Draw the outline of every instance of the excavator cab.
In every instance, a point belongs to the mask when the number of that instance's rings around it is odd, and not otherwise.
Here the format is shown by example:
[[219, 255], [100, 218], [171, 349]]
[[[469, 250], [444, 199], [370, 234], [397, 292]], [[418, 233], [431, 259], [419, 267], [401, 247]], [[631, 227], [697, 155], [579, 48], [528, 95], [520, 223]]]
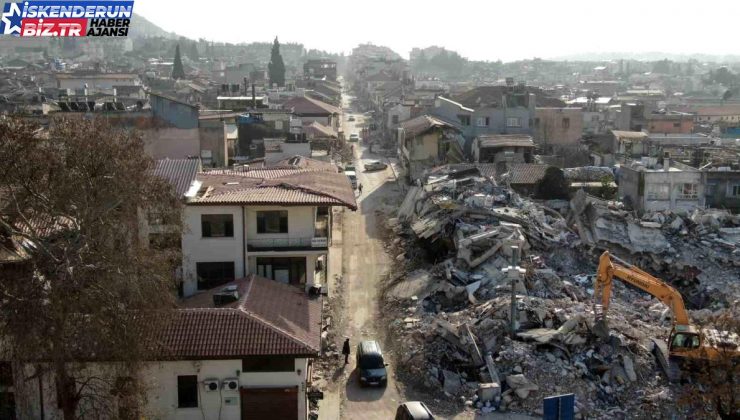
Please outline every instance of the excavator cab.
[[698, 333], [687, 333], [677, 332], [671, 336], [670, 343], [670, 347], [671, 352], [675, 351], [690, 350], [694, 350], [699, 348], [701, 344], [700, 337]]

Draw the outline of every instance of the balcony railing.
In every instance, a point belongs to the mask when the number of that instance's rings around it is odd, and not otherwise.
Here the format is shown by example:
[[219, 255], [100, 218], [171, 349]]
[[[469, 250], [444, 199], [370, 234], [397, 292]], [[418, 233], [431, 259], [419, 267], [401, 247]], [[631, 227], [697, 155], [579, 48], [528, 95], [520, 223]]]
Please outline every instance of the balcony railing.
[[246, 244], [251, 248], [257, 249], [262, 248], [268, 249], [271, 248], [328, 248], [328, 238], [324, 236], [324, 237], [314, 236], [316, 237], [288, 238], [258, 239], [249, 239]]

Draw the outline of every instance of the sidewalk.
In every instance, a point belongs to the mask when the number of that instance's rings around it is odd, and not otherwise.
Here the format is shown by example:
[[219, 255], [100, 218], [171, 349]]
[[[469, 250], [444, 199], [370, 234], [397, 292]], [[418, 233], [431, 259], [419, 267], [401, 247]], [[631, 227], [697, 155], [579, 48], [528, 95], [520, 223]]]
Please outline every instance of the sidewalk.
[[[332, 216], [333, 220], [332, 227], [332, 242], [329, 248], [329, 254], [327, 271], [328, 299], [337, 299], [340, 291], [338, 279], [342, 277], [343, 271], [342, 258], [343, 230], [344, 208], [334, 208]], [[319, 420], [335, 420], [340, 419], [341, 395], [339, 386], [335, 383], [329, 383], [328, 387], [324, 392], [324, 399], [319, 401]]]

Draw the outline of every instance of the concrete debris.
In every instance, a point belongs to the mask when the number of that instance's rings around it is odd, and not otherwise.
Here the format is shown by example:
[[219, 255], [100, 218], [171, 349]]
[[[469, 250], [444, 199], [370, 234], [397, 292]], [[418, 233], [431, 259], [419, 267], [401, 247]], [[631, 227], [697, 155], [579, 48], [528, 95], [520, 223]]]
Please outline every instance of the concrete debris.
[[514, 375], [510, 375], [506, 377], [506, 382], [509, 387], [514, 390], [517, 396], [522, 399], [526, 399], [529, 395], [531, 391], [535, 391], [539, 390], [539, 387], [527, 379], [524, 375], [520, 374], [516, 374]]
[[[606, 342], [592, 333], [594, 318], [592, 297], [598, 256], [604, 249], [674, 284], [681, 291], [694, 319], [705, 320], [737, 299], [740, 274], [740, 217], [722, 211], [698, 210], [691, 213], [666, 211], [636, 215], [619, 202], [601, 200], [579, 190], [570, 201], [541, 203], [526, 199], [469, 172], [459, 176], [437, 175], [410, 189], [395, 218], [387, 218], [388, 243], [393, 255], [404, 255], [386, 289], [384, 313], [392, 318], [391, 329], [404, 355], [398, 372], [433, 392], [483, 414], [498, 411], [523, 411], [537, 416], [544, 396], [575, 392], [578, 412], [582, 418], [638, 418], [645, 412], [667, 412], [663, 398], [673, 399], [677, 391], [664, 377], [651, 351], [653, 339], [665, 337], [672, 320], [670, 309], [641, 292], [616, 282], [609, 317], [611, 334]], [[600, 181], [606, 173], [602, 168], [577, 168], [572, 177]], [[512, 246], [519, 247], [520, 261], [512, 268]], [[512, 338], [512, 283], [515, 295], [513, 319], [516, 333]]]
[[462, 388], [461, 380], [459, 375], [455, 373], [448, 370], [442, 370], [444, 391], [449, 394], [454, 395], [458, 394]]

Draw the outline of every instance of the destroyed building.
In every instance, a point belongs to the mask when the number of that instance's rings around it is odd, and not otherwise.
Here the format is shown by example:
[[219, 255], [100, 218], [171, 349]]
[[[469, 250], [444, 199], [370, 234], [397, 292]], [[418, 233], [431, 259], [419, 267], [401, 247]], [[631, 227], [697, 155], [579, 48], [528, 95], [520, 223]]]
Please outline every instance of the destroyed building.
[[[474, 166], [449, 165], [427, 172], [420, 185], [410, 187], [396, 217], [387, 219], [390, 242], [400, 264], [386, 285], [385, 310], [400, 349], [400, 376], [443, 401], [452, 400], [483, 414], [494, 411], [515, 411], [541, 415], [542, 397], [574, 392], [577, 418], [637, 418], [650, 411], [657, 418], [673, 416], [680, 409], [665, 402], [680, 399], [681, 387], [668, 381], [651, 353], [656, 339], [664, 339], [670, 326], [670, 308], [643, 293], [621, 285], [616, 287], [609, 318], [612, 332], [606, 342], [594, 335], [593, 285], [597, 255], [606, 248], [673, 284], [682, 292], [694, 319], [702, 319], [730, 305], [738, 293], [736, 281], [740, 276], [740, 218], [723, 211], [705, 210], [677, 213], [670, 210], [647, 212], [639, 218], [618, 202], [601, 200], [579, 190], [570, 201], [533, 202], [495, 183]], [[607, 176], [608, 169], [595, 168], [579, 171], [568, 170], [570, 178], [584, 179]], [[692, 417], [692, 408], [681, 408], [681, 415]]]

